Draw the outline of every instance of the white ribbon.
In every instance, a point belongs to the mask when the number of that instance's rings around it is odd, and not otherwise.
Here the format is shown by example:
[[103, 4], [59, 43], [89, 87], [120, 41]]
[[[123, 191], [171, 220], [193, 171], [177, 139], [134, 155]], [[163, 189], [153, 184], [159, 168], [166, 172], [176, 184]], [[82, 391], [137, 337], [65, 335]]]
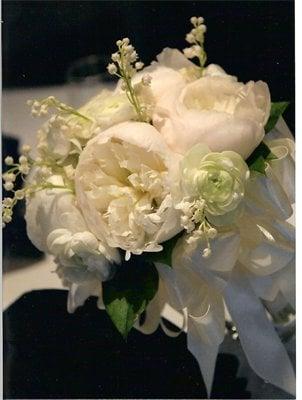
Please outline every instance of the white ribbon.
[[[272, 302], [282, 295], [284, 300], [293, 303], [294, 281], [292, 273], [294, 254], [294, 232], [292, 226], [284, 221], [271, 220], [262, 216], [249, 220], [245, 230], [239, 232], [235, 231], [221, 234], [212, 242], [213, 255], [206, 259], [202, 258], [202, 247], [189, 254], [185, 239], [180, 239], [173, 253], [173, 269], [161, 264], [156, 265], [160, 275], [166, 286], [170, 304], [177, 309], [187, 308], [187, 332], [188, 348], [198, 361], [209, 395], [211, 387], [219, 345], [223, 341], [225, 318], [223, 308], [216, 305], [225, 300], [230, 313], [237, 326], [242, 345], [252, 368], [260, 377], [290, 393], [294, 393], [295, 381], [293, 370], [286, 352], [272, 324], [268, 319], [259, 298]], [[246, 266], [237, 267], [238, 258], [242, 258]], [[242, 254], [242, 246], [244, 242], [250, 251]], [[276, 361], [283, 365], [273, 370]], [[206, 313], [199, 314], [207, 308]]]
[[263, 276], [249, 274], [249, 280], [252, 287], [257, 296], [262, 299], [270, 302], [274, 301], [279, 291], [294, 310], [295, 308], [295, 261], [296, 260], [292, 259], [287, 266], [282, 269], [271, 275]]
[[[254, 274], [264, 276], [270, 275], [286, 267], [295, 257], [294, 234], [294, 228], [289, 224], [285, 222], [276, 220], [274, 221], [263, 218], [259, 218], [255, 217], [253, 221], [249, 220], [247, 228], [242, 229], [242, 236], [243, 234], [241, 253], [239, 257], [240, 262]], [[242, 223], [246, 222], [244, 219]]]
[[[168, 302], [173, 305], [176, 309], [181, 309], [184, 314], [184, 326], [186, 322], [188, 348], [197, 360], [204, 380], [208, 395], [210, 395], [219, 347], [223, 340], [225, 327], [224, 306], [222, 296], [214, 289], [209, 290], [209, 286], [192, 270], [184, 265], [182, 269], [176, 268], [170, 268], [164, 264], [156, 263], [159, 274], [164, 283], [167, 290], [168, 298]], [[170, 331], [169, 330], [168, 335], [178, 336], [179, 333]], [[167, 326], [161, 325], [166, 333]]]
[[161, 313], [164, 307], [165, 302], [167, 301], [162, 281], [160, 281], [158, 291], [155, 297], [151, 301], [148, 305], [145, 312], [145, 319], [143, 323], [139, 323], [139, 321], [135, 324], [135, 328], [144, 334], [150, 334], [154, 333], [157, 329], [161, 321]]
[[[295, 375], [290, 361], [285, 349], [274, 328], [260, 299], [267, 302], [272, 309], [280, 308], [288, 303], [295, 307], [294, 256], [295, 252], [294, 241], [294, 227], [285, 221], [293, 214], [292, 205], [294, 201], [294, 146], [291, 135], [283, 119], [278, 122], [276, 130], [267, 135], [268, 144], [278, 158], [270, 162], [266, 169], [266, 176], [256, 175], [247, 191], [245, 210], [236, 227], [232, 231], [221, 234], [211, 242], [212, 254], [208, 259], [202, 258], [202, 246], [191, 253], [184, 238], [179, 240], [173, 252], [172, 268], [157, 262], [156, 267], [165, 288], [166, 302], [184, 314], [182, 330], [187, 330], [188, 348], [198, 361], [208, 394], [210, 394], [219, 346], [224, 337], [225, 323], [224, 301], [238, 331], [241, 344], [251, 367], [261, 378], [294, 395], [295, 391]], [[179, 335], [168, 330], [162, 325], [167, 334]]]
[[277, 140], [267, 141], [267, 143], [274, 155], [279, 158], [269, 161], [273, 172], [279, 181], [279, 182], [284, 189], [291, 203], [295, 203], [295, 173], [294, 150], [294, 142], [289, 139], [275, 139]]
[[258, 174], [250, 179], [247, 186], [245, 202], [248, 208], [248, 213], [256, 215], [269, 215], [273, 218], [283, 219], [287, 219], [291, 216], [293, 211], [287, 194], [280, 183], [280, 182], [269, 165], [265, 169], [266, 175], [262, 175]]
[[253, 370], [263, 379], [271, 383], [289, 393], [295, 396], [295, 375], [289, 357], [273, 326], [267, 317], [264, 308], [252, 289], [244, 275], [244, 271], [236, 266], [233, 272], [230, 280], [224, 292], [224, 298], [230, 314], [236, 325], [239, 335], [242, 347]]
[[179, 271], [188, 270], [194, 271], [197, 277], [198, 277], [209, 285], [215, 287], [219, 290], [223, 290], [229, 278], [229, 276], [238, 258], [240, 249], [240, 237], [237, 231], [232, 231], [221, 234], [219, 234], [216, 239], [211, 242], [212, 252], [211, 256], [208, 258], [202, 258], [202, 247], [197, 247], [193, 252], [188, 250], [186, 242], [184, 238], [179, 241], [173, 252], [173, 268]]
[[225, 326], [224, 307], [222, 297], [215, 294], [213, 294], [209, 300], [209, 305], [207, 313], [199, 317], [188, 315], [188, 330], [187, 337], [188, 349], [198, 361], [207, 391], [208, 397], [210, 396], [214, 376], [215, 366], [220, 344], [222, 343], [225, 333]]

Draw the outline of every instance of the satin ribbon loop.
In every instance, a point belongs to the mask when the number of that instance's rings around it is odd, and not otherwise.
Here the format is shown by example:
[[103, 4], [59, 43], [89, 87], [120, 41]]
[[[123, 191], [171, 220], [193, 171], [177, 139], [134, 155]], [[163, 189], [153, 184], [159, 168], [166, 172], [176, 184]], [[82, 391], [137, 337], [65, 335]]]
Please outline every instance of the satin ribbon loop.
[[261, 378], [270, 383], [295, 396], [295, 376], [291, 362], [285, 349], [272, 324], [268, 319], [264, 308], [252, 289], [242, 267], [236, 267], [234, 270], [228, 285], [225, 290], [224, 297], [227, 307], [239, 333], [240, 342], [251, 367]]

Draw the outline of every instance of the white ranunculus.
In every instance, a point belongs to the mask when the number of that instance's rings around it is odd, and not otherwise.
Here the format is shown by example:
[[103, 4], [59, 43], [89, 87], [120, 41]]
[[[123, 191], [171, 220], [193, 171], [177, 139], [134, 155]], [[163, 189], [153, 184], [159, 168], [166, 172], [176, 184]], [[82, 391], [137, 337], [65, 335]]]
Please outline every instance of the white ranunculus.
[[192, 147], [180, 163], [181, 169], [181, 179], [182, 185], [186, 192], [191, 198], [199, 200], [204, 203], [204, 211], [209, 221], [212, 221], [216, 225], [229, 224], [237, 215], [244, 196], [246, 183], [249, 177], [249, 170], [247, 165], [239, 154], [232, 151], [216, 152], [210, 152], [208, 147], [203, 144], [199, 144]]
[[75, 176], [77, 202], [83, 214], [90, 231], [101, 241], [106, 240], [109, 246], [123, 248], [127, 253], [128, 258], [131, 253], [140, 254], [144, 251], [161, 251], [160, 243], [172, 237], [180, 230], [178, 213], [173, 209], [170, 188], [174, 183], [174, 179], [170, 178], [170, 174], [176, 171], [179, 158], [170, 151], [155, 128], [148, 124], [136, 122], [126, 122], [115, 126], [103, 132], [89, 142], [80, 157]]
[[245, 159], [249, 156], [261, 141], [264, 135], [264, 127], [270, 113], [270, 94], [266, 83], [261, 81], [255, 82], [250, 81], [246, 84], [238, 82], [236, 78], [226, 74], [219, 66], [211, 65], [204, 70], [203, 77], [185, 85], [177, 85], [162, 97], [154, 111], [153, 124], [161, 133], [169, 146], [174, 151], [183, 154], [197, 143], [206, 143], [212, 151], [222, 151], [229, 150], [237, 152]]

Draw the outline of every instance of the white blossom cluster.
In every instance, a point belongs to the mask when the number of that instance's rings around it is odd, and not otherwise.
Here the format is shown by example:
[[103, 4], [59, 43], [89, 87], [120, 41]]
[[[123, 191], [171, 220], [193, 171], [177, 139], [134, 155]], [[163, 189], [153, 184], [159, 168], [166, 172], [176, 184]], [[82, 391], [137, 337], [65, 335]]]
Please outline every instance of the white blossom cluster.
[[[22, 154], [19, 158], [18, 162], [15, 162], [12, 157], [9, 156], [5, 158], [5, 163], [9, 168], [2, 176], [4, 183], [3, 187], [7, 191], [12, 193], [12, 196], [4, 198], [2, 204], [2, 211], [3, 227], [12, 221], [13, 210], [18, 201], [22, 200], [29, 197], [35, 193], [44, 189], [57, 187], [62, 188], [66, 188], [66, 186], [57, 186], [48, 181], [48, 179], [53, 173], [53, 166], [55, 170], [55, 164], [51, 165], [40, 157], [36, 157], [36, 159], [31, 158], [28, 153], [32, 150], [29, 145], [23, 145], [21, 150]], [[16, 179], [20, 176], [25, 183], [22, 189], [15, 190]], [[35, 178], [31, 179], [26, 179], [32, 169], [36, 169]]]
[[185, 56], [190, 59], [197, 57], [199, 59], [200, 67], [202, 67], [205, 65], [207, 57], [204, 48], [204, 42], [205, 38], [204, 37], [206, 30], [206, 26], [204, 23], [204, 18], [200, 17], [191, 17], [190, 21], [193, 26], [192, 30], [186, 36], [186, 40], [191, 46], [184, 49], [183, 51]]
[[205, 206], [205, 201], [200, 199], [194, 200], [184, 198], [181, 202], [176, 205], [177, 209], [181, 210], [182, 214], [181, 219], [181, 224], [184, 229], [188, 235], [186, 241], [192, 249], [196, 248], [197, 244], [201, 242], [205, 243], [206, 245], [203, 250], [202, 255], [204, 258], [208, 258], [212, 254], [211, 248], [210, 239], [214, 239], [217, 235], [217, 229], [212, 226], [207, 220], [205, 216], [204, 210]]
[[[134, 86], [132, 82], [134, 75], [144, 67], [144, 63], [138, 60], [138, 55], [134, 47], [130, 43], [129, 38], [124, 38], [115, 42], [119, 50], [111, 55], [112, 62], [106, 67], [109, 73], [118, 77], [122, 80], [121, 88], [126, 94], [130, 102], [133, 106], [137, 114], [138, 120], [144, 122], [149, 122], [148, 111], [148, 107], [140, 101], [138, 92], [139, 88]], [[141, 84], [146, 87], [150, 86], [152, 78], [149, 74], [142, 75]]]
[[28, 100], [27, 103], [31, 108], [31, 113], [33, 117], [39, 117], [44, 116], [48, 114], [50, 109], [54, 109], [61, 113], [69, 115], [73, 114], [78, 116], [87, 120], [89, 120], [89, 118], [80, 113], [72, 107], [71, 107], [60, 101], [56, 98], [54, 96], [50, 96], [42, 100]]
[[109, 64], [107, 68], [109, 73], [113, 75], [120, 74], [126, 77], [133, 77], [136, 72], [144, 67], [144, 64], [140, 61], [138, 61], [138, 55], [136, 51], [133, 46], [130, 42], [129, 38], [123, 38], [122, 40], [118, 40], [116, 43], [118, 50], [117, 52], [112, 54], [111, 57], [113, 63]]
[[29, 173], [31, 165], [31, 160], [28, 156], [29, 151], [31, 150], [27, 144], [22, 147], [22, 154], [19, 158], [18, 162], [15, 162], [13, 158], [8, 155], [5, 159], [5, 163], [9, 168], [3, 175], [4, 184], [3, 186], [6, 191], [13, 193], [13, 196], [4, 198], [2, 204], [2, 214], [3, 226], [8, 223], [12, 221], [13, 209], [16, 204], [18, 200], [22, 200], [28, 193], [25, 189], [14, 190], [17, 177], [21, 176], [23, 179]]

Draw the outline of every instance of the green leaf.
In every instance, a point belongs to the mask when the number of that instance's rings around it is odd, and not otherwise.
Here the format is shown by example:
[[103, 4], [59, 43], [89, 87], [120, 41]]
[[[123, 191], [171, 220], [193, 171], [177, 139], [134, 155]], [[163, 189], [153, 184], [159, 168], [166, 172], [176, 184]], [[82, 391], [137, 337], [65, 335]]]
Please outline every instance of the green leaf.
[[128, 334], [141, 313], [145, 310], [148, 304], [154, 297], [158, 289], [158, 273], [155, 267], [152, 263], [146, 261], [143, 256], [136, 256], [132, 255], [129, 261], [123, 261], [121, 265], [116, 266], [117, 270], [113, 279], [103, 283], [103, 299], [106, 310], [112, 321], [122, 336], [126, 340]]
[[246, 162], [249, 167], [250, 171], [255, 171], [264, 175], [265, 175], [265, 170], [267, 161], [274, 159], [276, 159], [276, 157], [271, 151], [269, 147], [263, 142], [260, 143], [260, 144], [249, 157], [246, 161]]
[[183, 232], [181, 232], [175, 236], [167, 241], [160, 244], [163, 246], [163, 250], [159, 252], [145, 253], [145, 258], [149, 261], [153, 262], [157, 262], [165, 264], [168, 266], [172, 267], [172, 253], [175, 246], [179, 238], [182, 236]]
[[271, 131], [275, 126], [278, 120], [282, 115], [288, 106], [289, 104], [289, 102], [274, 102], [276, 103], [271, 103], [270, 117], [265, 127], [265, 132], [267, 133]]

